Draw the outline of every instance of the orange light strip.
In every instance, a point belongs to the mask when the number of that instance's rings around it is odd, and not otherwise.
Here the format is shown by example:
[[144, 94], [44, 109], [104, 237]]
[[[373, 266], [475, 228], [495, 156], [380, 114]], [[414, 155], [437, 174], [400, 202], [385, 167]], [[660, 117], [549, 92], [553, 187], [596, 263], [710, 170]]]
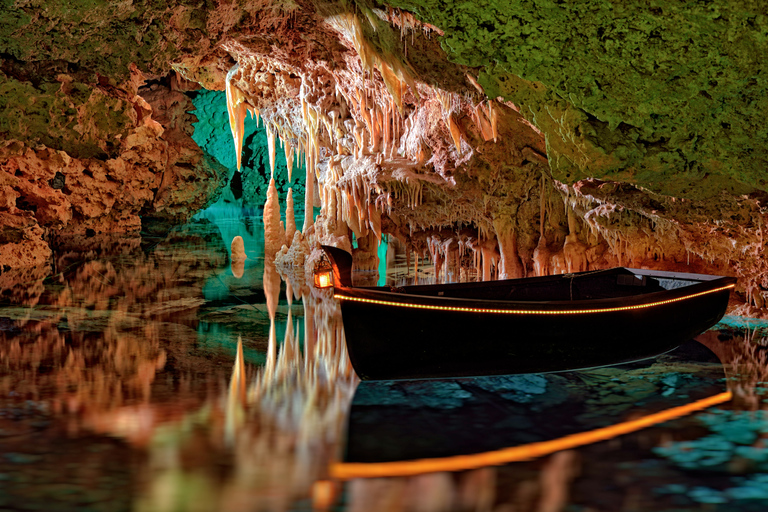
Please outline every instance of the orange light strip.
[[334, 298], [358, 302], [389, 306], [406, 308], [476, 313], [508, 314], [519, 315], [529, 314], [544, 315], [602, 313], [621, 311], [643, 309], [678, 302], [721, 291], [735, 287], [735, 283], [722, 287], [682, 297], [650, 303], [628, 306], [588, 309], [554, 310], [535, 310], [478, 308], [416, 304], [354, 297], [340, 294], [334, 294]]
[[330, 476], [335, 479], [344, 480], [359, 478], [372, 478], [410, 476], [427, 473], [451, 471], [461, 471], [530, 460], [557, 452], [603, 441], [640, 430], [661, 423], [732, 400], [732, 392], [725, 392], [695, 402], [656, 413], [647, 416], [594, 430], [571, 435], [549, 441], [540, 442], [476, 454], [439, 458], [377, 463], [336, 463], [330, 466]]

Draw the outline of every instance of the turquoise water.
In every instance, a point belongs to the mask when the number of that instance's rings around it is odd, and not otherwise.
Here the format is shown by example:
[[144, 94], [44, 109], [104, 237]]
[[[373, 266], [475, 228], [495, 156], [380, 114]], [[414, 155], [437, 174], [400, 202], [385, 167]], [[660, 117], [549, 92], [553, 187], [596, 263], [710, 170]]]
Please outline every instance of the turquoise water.
[[[580, 372], [440, 381], [359, 384], [346, 358], [340, 314], [329, 294], [308, 288], [291, 269], [276, 269], [264, 260], [261, 218], [239, 210], [206, 213], [162, 237], [89, 238], [62, 243], [43, 279], [27, 278], [3, 293], [0, 305], [0, 510], [217, 511], [303, 510], [402, 511], [480, 510], [485, 511], [699, 511], [764, 510], [768, 502], [768, 366], [765, 355], [768, 327], [764, 322], [732, 318], [673, 353], [639, 363]], [[339, 479], [336, 465], [357, 458], [368, 462], [452, 457], [550, 441], [619, 424], [727, 392], [734, 397], [721, 404], [628, 433], [549, 452], [528, 460], [487, 465], [434, 466], [423, 475]], [[232, 267], [230, 243], [236, 235], [243, 238], [247, 259], [240, 270]], [[402, 261], [389, 258], [388, 276], [403, 279]], [[380, 262], [386, 265], [388, 244], [380, 246]]]

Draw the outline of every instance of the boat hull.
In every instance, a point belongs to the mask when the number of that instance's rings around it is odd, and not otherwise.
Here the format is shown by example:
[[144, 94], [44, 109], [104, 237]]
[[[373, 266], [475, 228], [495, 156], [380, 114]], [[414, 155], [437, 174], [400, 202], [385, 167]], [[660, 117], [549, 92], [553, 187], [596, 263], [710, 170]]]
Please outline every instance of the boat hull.
[[587, 303], [545, 303], [540, 305], [441, 300], [437, 298], [399, 297], [395, 294], [355, 288], [337, 289], [336, 296], [340, 299], [349, 356], [359, 377], [365, 380], [417, 379], [560, 371], [613, 364], [651, 357], [672, 349], [709, 328], [719, 321], [725, 313], [731, 287], [724, 282], [698, 284], [682, 290], [674, 290], [610, 302], [594, 301]]

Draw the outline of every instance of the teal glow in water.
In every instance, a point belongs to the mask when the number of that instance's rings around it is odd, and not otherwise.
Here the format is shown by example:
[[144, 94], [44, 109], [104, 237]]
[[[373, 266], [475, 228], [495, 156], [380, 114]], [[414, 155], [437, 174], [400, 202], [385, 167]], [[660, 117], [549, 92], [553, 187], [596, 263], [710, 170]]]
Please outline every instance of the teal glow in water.
[[387, 263], [388, 241], [388, 235], [382, 235], [381, 240], [378, 246], [377, 253], [379, 260], [379, 264], [378, 268], [379, 278], [376, 286], [385, 286], [387, 283]]

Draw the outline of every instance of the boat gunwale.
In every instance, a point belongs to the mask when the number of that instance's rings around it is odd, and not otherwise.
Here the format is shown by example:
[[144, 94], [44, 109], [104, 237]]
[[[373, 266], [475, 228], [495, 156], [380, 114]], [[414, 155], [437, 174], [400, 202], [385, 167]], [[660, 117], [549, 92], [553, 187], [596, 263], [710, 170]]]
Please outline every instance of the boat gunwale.
[[[509, 301], [416, 294], [385, 290], [380, 288], [352, 287], [335, 287], [334, 298], [385, 307], [402, 307], [433, 310], [444, 308], [449, 311], [483, 313], [506, 312], [534, 313], [541, 312], [551, 313], [580, 312], [588, 313], [613, 312], [641, 309], [681, 301], [735, 288], [736, 278], [724, 276], [715, 276], [712, 280], [694, 283], [688, 286], [621, 297], [590, 299], [548, 301]], [[678, 278], [677, 280], [693, 281], [693, 279]], [[520, 280], [507, 280], [511, 282]]]

